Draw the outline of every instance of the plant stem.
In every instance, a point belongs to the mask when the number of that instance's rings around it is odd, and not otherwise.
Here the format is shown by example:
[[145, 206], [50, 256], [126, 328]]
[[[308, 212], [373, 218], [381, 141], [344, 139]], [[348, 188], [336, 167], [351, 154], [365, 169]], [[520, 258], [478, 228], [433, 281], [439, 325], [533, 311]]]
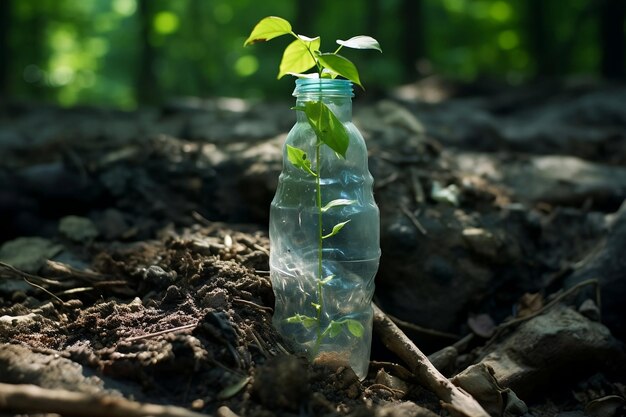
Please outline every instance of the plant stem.
[[318, 249], [317, 292], [318, 306], [317, 313], [317, 338], [314, 351], [314, 355], [317, 355], [323, 336], [321, 319], [324, 308], [323, 289], [322, 279], [323, 279], [323, 236], [321, 183], [321, 163], [320, 159], [321, 155], [321, 141], [318, 139], [316, 146], [316, 170], [317, 174], [316, 181], [316, 203], [318, 215]]

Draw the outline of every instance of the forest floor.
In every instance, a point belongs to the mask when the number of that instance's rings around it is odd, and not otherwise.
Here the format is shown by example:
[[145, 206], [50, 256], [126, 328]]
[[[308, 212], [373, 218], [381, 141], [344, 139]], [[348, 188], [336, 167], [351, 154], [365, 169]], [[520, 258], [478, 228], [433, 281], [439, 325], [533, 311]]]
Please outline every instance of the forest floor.
[[[276, 416], [428, 416], [446, 414], [447, 398], [431, 386], [433, 380], [400, 353], [386, 349], [388, 335], [375, 331], [369, 375], [361, 382], [349, 368], [309, 364], [278, 335], [271, 325], [274, 299], [269, 278], [267, 215], [281, 165], [281, 145], [294, 120], [287, 103], [250, 103], [235, 99], [180, 99], [161, 108], [128, 113], [96, 108], [63, 109], [37, 104], [3, 103], [0, 109], [0, 416]], [[443, 101], [425, 102], [447, 90], [424, 83], [391, 92], [387, 98], [354, 103], [356, 122], [368, 144], [376, 198], [381, 210], [381, 259], [375, 301], [450, 381], [472, 395], [491, 416], [621, 416], [626, 412], [626, 255], [626, 87], [592, 84], [531, 86], [492, 93], [464, 95], [459, 91]], [[460, 414], [480, 415], [469, 409]]]

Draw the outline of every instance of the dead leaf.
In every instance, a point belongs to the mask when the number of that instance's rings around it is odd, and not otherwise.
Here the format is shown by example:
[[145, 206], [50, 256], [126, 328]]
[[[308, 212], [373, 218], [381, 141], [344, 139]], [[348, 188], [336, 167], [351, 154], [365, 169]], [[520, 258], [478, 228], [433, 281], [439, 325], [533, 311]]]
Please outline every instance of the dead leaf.
[[493, 334], [496, 327], [494, 322], [492, 318], [487, 314], [480, 314], [478, 315], [473, 315], [468, 318], [468, 325], [473, 332], [477, 335], [484, 338], [490, 338]]
[[525, 293], [519, 300], [516, 306], [516, 317], [521, 318], [529, 316], [535, 313], [543, 308], [543, 296], [539, 293]]
[[610, 395], [592, 401], [587, 404], [585, 408], [585, 414], [591, 417], [612, 417], [620, 415], [619, 410], [623, 411], [626, 406], [626, 400], [620, 396]]

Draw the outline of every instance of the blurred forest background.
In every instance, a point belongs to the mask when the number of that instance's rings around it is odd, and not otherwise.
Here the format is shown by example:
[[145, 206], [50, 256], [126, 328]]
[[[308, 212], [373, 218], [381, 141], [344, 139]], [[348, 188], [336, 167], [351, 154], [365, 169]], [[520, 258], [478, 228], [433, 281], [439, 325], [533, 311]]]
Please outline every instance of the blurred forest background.
[[0, 0], [0, 98], [41, 100], [68, 106], [87, 104], [131, 109], [143, 104], [157, 104], [172, 96], [227, 96], [268, 98], [288, 96], [294, 83], [287, 77], [277, 83], [275, 79], [282, 49], [290, 40], [280, 39], [271, 44], [242, 48], [243, 42], [256, 22], [267, 15], [278, 15], [291, 21], [296, 32], [307, 35], [322, 35], [322, 50], [333, 51], [336, 39], [345, 39], [358, 34], [369, 34], [380, 41], [385, 54], [369, 51], [345, 52], [358, 65], [369, 91], [382, 90], [428, 77], [434, 74], [464, 82], [487, 80], [513, 85], [540, 79], [574, 76], [625, 79], [625, 30], [626, 0], [327, 0], [311, 1], [247, 0]]

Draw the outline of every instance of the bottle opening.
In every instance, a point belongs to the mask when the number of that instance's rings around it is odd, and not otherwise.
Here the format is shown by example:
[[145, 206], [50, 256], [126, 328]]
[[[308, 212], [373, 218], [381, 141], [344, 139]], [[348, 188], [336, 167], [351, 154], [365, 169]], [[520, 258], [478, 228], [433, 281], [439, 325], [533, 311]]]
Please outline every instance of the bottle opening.
[[354, 95], [351, 81], [343, 79], [311, 78], [300, 78], [295, 81], [296, 86], [293, 95], [296, 96], [303, 94], [320, 94], [326, 96], [343, 96], [354, 97]]

